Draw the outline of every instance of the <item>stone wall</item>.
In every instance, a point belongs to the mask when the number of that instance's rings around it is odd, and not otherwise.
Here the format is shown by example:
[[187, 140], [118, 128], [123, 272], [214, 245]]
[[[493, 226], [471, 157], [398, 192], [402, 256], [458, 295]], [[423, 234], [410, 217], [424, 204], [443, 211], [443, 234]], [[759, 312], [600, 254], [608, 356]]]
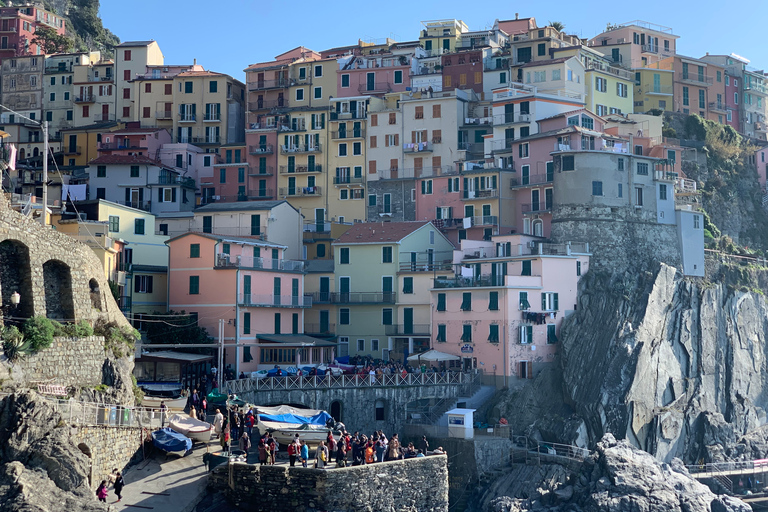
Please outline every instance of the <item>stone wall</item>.
[[220, 466], [210, 476], [209, 487], [216, 491], [223, 491], [228, 501], [244, 511], [294, 512], [313, 511], [424, 512], [448, 512], [448, 458], [443, 455], [343, 468], [324, 470], [310, 468], [278, 466], [261, 466], [238, 463]]
[[143, 441], [146, 436], [146, 429], [137, 428], [98, 426], [72, 428], [71, 440], [90, 460], [90, 486], [95, 489], [117, 467], [122, 472], [134, 457], [138, 458], [143, 455], [142, 448]]
[[[124, 324], [128, 323], [113, 298], [101, 263], [90, 248], [68, 236], [10, 209], [4, 195], [0, 194], [0, 323], [3, 316], [26, 317], [37, 315], [54, 317], [58, 319], [95, 322], [99, 318]], [[15, 308], [11, 305], [10, 298], [15, 291], [21, 295], [21, 303]]]
[[[379, 222], [385, 218], [393, 222], [413, 221], [418, 219], [415, 218], [415, 203], [412, 199], [412, 194], [411, 190], [416, 188], [416, 183], [415, 179], [389, 179], [385, 180], [368, 181], [368, 195], [376, 195], [377, 199], [376, 206], [367, 208], [367, 222]], [[391, 194], [390, 215], [380, 215], [384, 213], [384, 194]], [[366, 204], [368, 204], [368, 198], [366, 197]]]
[[[84, 387], [95, 387], [102, 384], [102, 371], [104, 360], [107, 356], [104, 349], [104, 338], [100, 336], [77, 338], [56, 337], [50, 347], [16, 362], [12, 368], [8, 368], [10, 378], [18, 383], [23, 383], [28, 387], [35, 388], [37, 383], [45, 383], [77, 388]], [[7, 367], [0, 364], [0, 377]]]

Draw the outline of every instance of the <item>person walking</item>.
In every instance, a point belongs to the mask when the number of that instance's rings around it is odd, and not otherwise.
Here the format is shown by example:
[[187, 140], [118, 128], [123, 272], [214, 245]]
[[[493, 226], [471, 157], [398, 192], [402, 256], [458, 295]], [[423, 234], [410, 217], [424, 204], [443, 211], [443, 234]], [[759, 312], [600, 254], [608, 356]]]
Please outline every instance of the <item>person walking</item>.
[[164, 401], [161, 401], [160, 408], [161, 424], [161, 428], [164, 428], [167, 415], [167, 407]]
[[122, 498], [121, 494], [125, 483], [122, 475], [120, 471], [116, 468], [113, 472], [115, 475], [115, 481], [113, 485], [114, 492], [118, 499], [117, 502], [120, 502]]
[[269, 461], [270, 465], [275, 465], [276, 459], [276, 454], [278, 450], [278, 444], [270, 432], [268, 439], [267, 444], [269, 448], [269, 454], [270, 456]]
[[214, 429], [215, 433], [219, 438], [221, 435], [223, 426], [223, 422], [224, 418], [223, 415], [219, 409], [216, 409], [216, 412], [214, 420]]
[[222, 430], [220, 437], [220, 443], [222, 447], [222, 451], [229, 452], [230, 448], [230, 434], [229, 425], [225, 424]]
[[97, 489], [96, 493], [97, 495], [98, 500], [105, 503], [107, 502], [108, 491], [107, 486], [107, 481], [103, 480]]
[[426, 436], [425, 434], [419, 444], [419, 449], [423, 452], [421, 453], [426, 454], [429, 450], [429, 444]]
[[260, 440], [258, 445], [259, 461], [261, 465], [266, 465], [268, 458], [268, 449], [264, 441], [265, 440]]
[[247, 433], [243, 433], [239, 441], [239, 448], [246, 453], [246, 458], [251, 446], [251, 442], [249, 437]]
[[315, 457], [316, 461], [315, 464], [318, 469], [324, 469], [327, 461], [327, 454], [325, 445], [325, 441], [321, 441], [316, 450]]
[[300, 455], [303, 467], [308, 467], [309, 450], [307, 445], [306, 442], [298, 441], [300, 444]]
[[297, 449], [298, 451], [297, 439], [294, 439], [288, 446], [289, 466], [294, 468], [297, 457]]

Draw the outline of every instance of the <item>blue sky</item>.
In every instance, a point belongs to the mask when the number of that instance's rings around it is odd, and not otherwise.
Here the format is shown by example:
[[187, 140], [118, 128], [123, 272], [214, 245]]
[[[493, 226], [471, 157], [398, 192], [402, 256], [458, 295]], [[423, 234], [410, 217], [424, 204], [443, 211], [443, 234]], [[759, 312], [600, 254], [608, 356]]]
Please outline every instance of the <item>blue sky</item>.
[[329, 2], [254, 0], [221, 0], [212, 2], [199, 0], [133, 0], [128, 4], [114, 0], [102, 0], [100, 12], [104, 25], [124, 40], [157, 39], [167, 64], [189, 64], [195, 59], [207, 69], [228, 74], [244, 81], [243, 69], [252, 63], [271, 60], [279, 53], [300, 45], [319, 50], [356, 43], [359, 38], [365, 40], [389, 37], [402, 41], [417, 40], [422, 21], [451, 18], [462, 19], [472, 31], [491, 26], [495, 19], [512, 19], [518, 11], [521, 17], [535, 17], [540, 26], [552, 20], [565, 23], [566, 32], [589, 38], [604, 30], [607, 23], [622, 23], [638, 19], [671, 27], [678, 37], [678, 53], [699, 58], [707, 52], [714, 54], [735, 53], [751, 59], [751, 65], [763, 69], [768, 68], [768, 51], [759, 27], [768, 19], [768, 0], [740, 0], [736, 2], [675, 0], [635, 0], [597, 3], [556, 0], [534, 4], [509, 2], [510, 8], [490, 2], [479, 3], [451, 0], [436, 2], [401, 1], [375, 2], [340, 0]]

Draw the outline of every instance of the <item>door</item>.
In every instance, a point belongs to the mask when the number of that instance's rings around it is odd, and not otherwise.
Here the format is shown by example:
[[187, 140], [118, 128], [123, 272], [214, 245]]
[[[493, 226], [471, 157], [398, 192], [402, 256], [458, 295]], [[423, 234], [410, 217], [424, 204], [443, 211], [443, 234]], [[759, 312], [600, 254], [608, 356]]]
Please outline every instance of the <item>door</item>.
[[413, 321], [413, 308], [403, 308], [403, 333], [407, 335], [409, 334], [413, 334], [414, 330]]
[[660, 93], [660, 74], [654, 74], [653, 77], [653, 91], [656, 93]]
[[552, 209], [553, 205], [553, 189], [549, 188], [545, 190], [545, 209], [550, 210]]
[[299, 280], [297, 279], [292, 279], [292, 286], [291, 291], [292, 303], [295, 307], [300, 305], [299, 300]]
[[[263, 152], [266, 151], [267, 143], [267, 136], [265, 135], [260, 135], [259, 138], [259, 151]], [[265, 162], [266, 164], [266, 160], [264, 160]]]
[[353, 127], [353, 132], [352, 136], [356, 138], [358, 138], [362, 137], [361, 123], [359, 122], [354, 122]]
[[393, 301], [393, 278], [390, 276], [383, 276], [382, 279], [382, 301], [388, 303]]
[[330, 277], [321, 277], [320, 282], [319, 301], [326, 302], [330, 300]]
[[442, 47], [444, 51], [449, 52], [451, 48], [450, 47], [450, 39], [443, 39], [442, 43]]
[[487, 224], [491, 223], [491, 205], [482, 205], [482, 208], [483, 224]]
[[350, 299], [350, 277], [340, 277], [339, 281], [340, 303], [348, 303]]
[[319, 313], [320, 322], [319, 331], [322, 334], [327, 334], [330, 332], [329, 311], [327, 310], [321, 310]]
[[259, 184], [258, 193], [259, 197], [266, 197], [267, 195], [267, 180], [261, 179], [260, 181], [259, 179]]
[[251, 275], [245, 275], [243, 285], [243, 304], [251, 304]]
[[521, 167], [522, 179], [522, 185], [528, 185], [530, 182], [530, 166], [526, 165]]
[[274, 277], [273, 284], [273, 305], [281, 305], [281, 277]]
[[514, 104], [506, 104], [505, 107], [505, 117], [504, 121], [505, 123], [509, 123], [514, 122]]
[[315, 210], [315, 228], [317, 233], [325, 232], [325, 213], [324, 209], [319, 208]]
[[315, 172], [315, 155], [308, 155], [307, 160], [307, 171], [310, 172]]
[[288, 180], [288, 196], [294, 196], [296, 193], [296, 178], [294, 177], [289, 177]]
[[538, 190], [532, 190], [531, 195], [531, 211], [535, 211], [533, 212], [539, 211], [540, 207], [540, 191]]
[[345, 139], [346, 137], [346, 123], [339, 123], [338, 138], [341, 139]]
[[366, 78], [366, 88], [369, 92], [375, 89], [375, 73], [367, 73]]
[[279, 253], [278, 249], [272, 249], [271, 251], [272, 263], [272, 269], [276, 269], [275, 270], [279, 268]]
[[109, 119], [109, 104], [103, 104], [102, 107], [102, 116], [101, 121], [108, 121]]
[[520, 369], [519, 373], [519, 377], [523, 379], [527, 379], [530, 378], [530, 363], [527, 361], [520, 361], [519, 365]]
[[428, 261], [428, 269], [431, 270], [433, 269], [434, 257], [434, 250], [432, 249], [428, 249], [427, 253]]
[[417, 253], [415, 252], [411, 252], [410, 254], [411, 270], [414, 271], [416, 270], [417, 257]]

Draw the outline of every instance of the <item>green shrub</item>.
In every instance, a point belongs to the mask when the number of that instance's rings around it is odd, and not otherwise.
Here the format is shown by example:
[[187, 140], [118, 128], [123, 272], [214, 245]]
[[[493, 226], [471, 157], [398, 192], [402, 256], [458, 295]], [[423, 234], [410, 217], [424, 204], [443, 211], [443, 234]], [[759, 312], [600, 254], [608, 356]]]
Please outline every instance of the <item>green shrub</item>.
[[54, 322], [47, 318], [42, 316], [36, 316], [26, 320], [21, 328], [25, 338], [29, 341], [32, 351], [36, 352], [49, 347], [52, 344], [55, 331], [55, 327]]
[[134, 348], [136, 340], [140, 338], [139, 332], [135, 329], [129, 326], [120, 327], [116, 322], [106, 322], [100, 319], [94, 327], [93, 332], [97, 335], [105, 337], [105, 350], [111, 350], [116, 358], [121, 358], [128, 354]]
[[86, 337], [93, 336], [94, 331], [90, 324], [84, 320], [79, 321], [81, 322], [63, 324], [56, 322], [54, 322], [55, 331], [54, 336], [74, 337]]
[[2, 331], [2, 344], [3, 350], [6, 356], [12, 363], [24, 358], [28, 354], [32, 353], [31, 342], [14, 326], [4, 327]]

